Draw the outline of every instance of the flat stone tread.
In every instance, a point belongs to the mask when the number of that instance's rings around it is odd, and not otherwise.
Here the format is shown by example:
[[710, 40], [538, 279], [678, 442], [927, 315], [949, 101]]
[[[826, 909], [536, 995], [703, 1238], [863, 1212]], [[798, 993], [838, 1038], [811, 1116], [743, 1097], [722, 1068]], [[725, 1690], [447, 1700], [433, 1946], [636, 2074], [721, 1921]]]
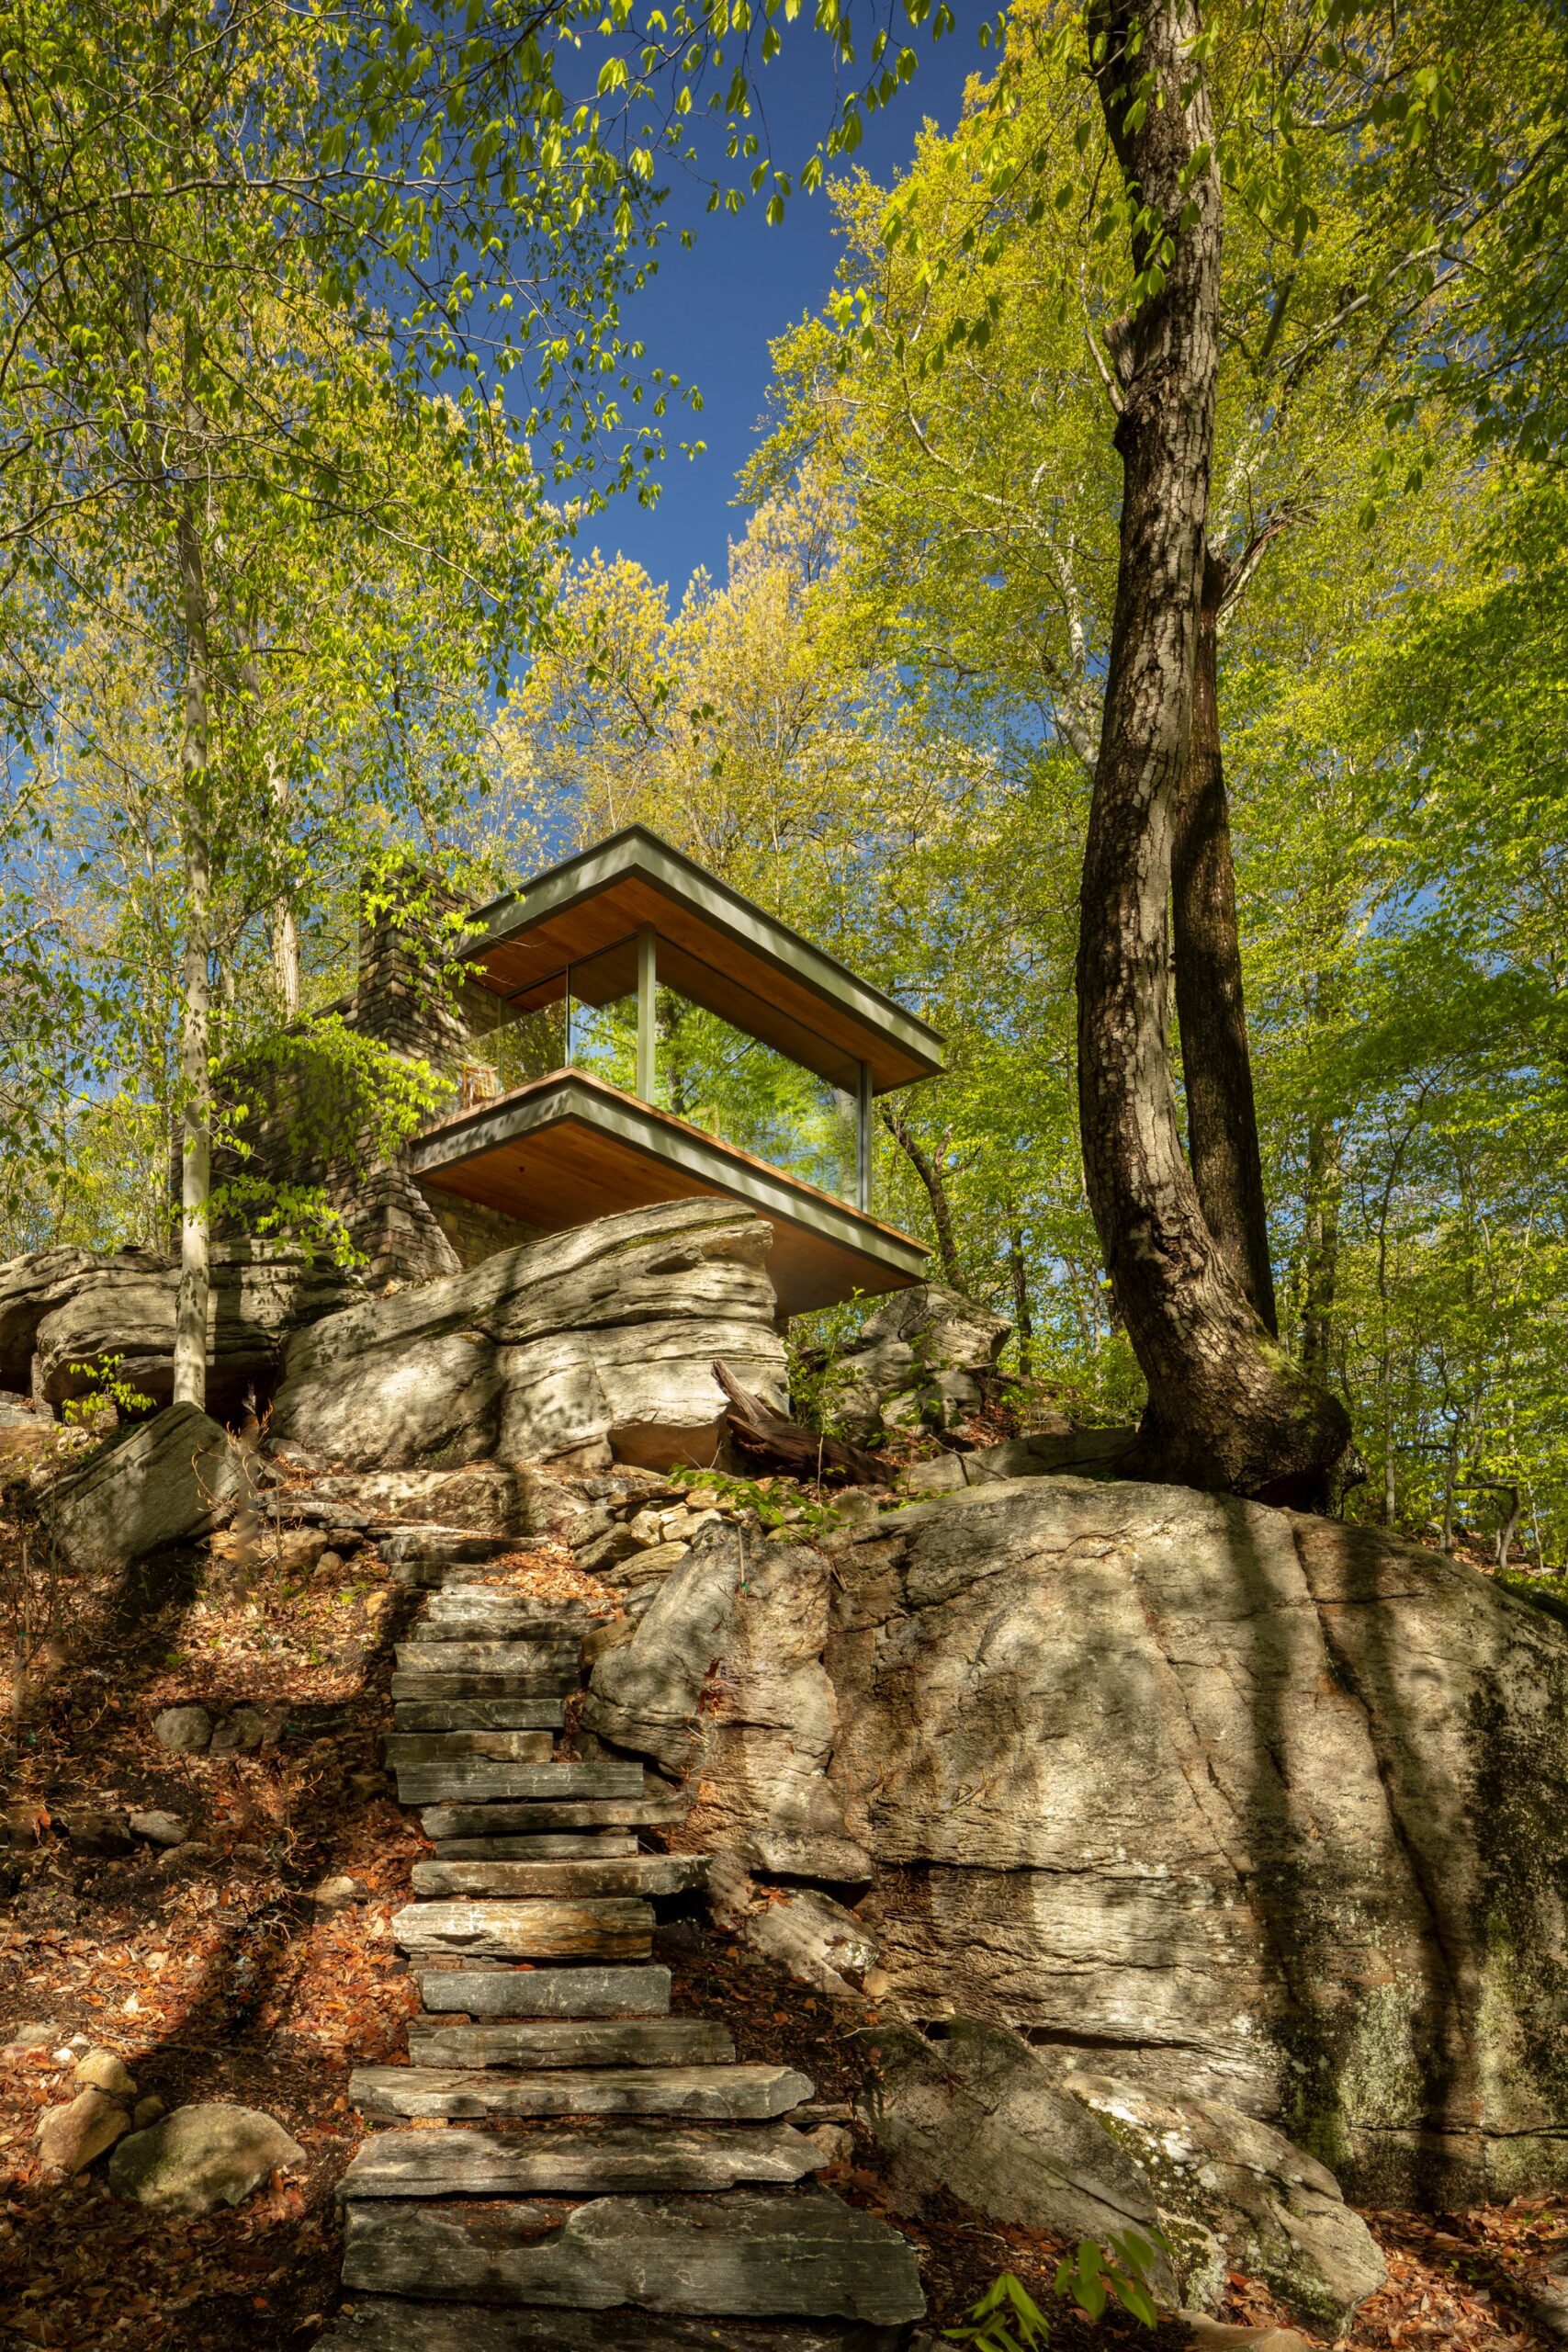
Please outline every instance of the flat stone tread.
[[551, 1667], [530, 1672], [504, 1673], [464, 1671], [393, 1671], [389, 1690], [394, 1702], [421, 1702], [532, 1698], [562, 1699], [578, 1690], [581, 1677], [575, 1668]]
[[589, 2121], [523, 2132], [465, 2128], [438, 2131], [390, 2130], [374, 2134], [360, 2146], [343, 2178], [348, 2198], [536, 2195], [562, 2196], [615, 2191], [725, 2189], [742, 2181], [791, 2185], [819, 2168], [823, 2157], [800, 2132], [781, 2122], [726, 2124], [638, 2123], [633, 2126]]
[[437, 1860], [466, 1861], [515, 1860], [563, 1859], [626, 1859], [637, 1853], [636, 1835], [631, 1830], [591, 1830], [581, 1832], [545, 1832], [530, 1836], [439, 1841], [436, 1849]]
[[351, 2290], [409, 2294], [433, 2300], [481, 2293], [488, 2302], [600, 2310], [629, 2302], [648, 2310], [740, 2316], [841, 2316], [889, 2326], [919, 2318], [925, 2309], [913, 2247], [886, 2223], [818, 2190], [731, 2191], [718, 2196], [601, 2198], [566, 2211], [520, 2201], [510, 2205], [439, 2201], [355, 2199], [348, 2207], [343, 2279]]
[[395, 1731], [409, 1734], [467, 1730], [544, 1728], [559, 1730], [565, 1724], [565, 1706], [563, 1698], [524, 1697], [402, 1702], [394, 1705]]
[[769, 2120], [784, 2116], [813, 2096], [811, 2079], [791, 2067], [757, 2063], [697, 2065], [537, 2069], [513, 2075], [485, 2069], [371, 2065], [352, 2070], [348, 2096], [364, 2114], [380, 2117], [478, 2119], [486, 2117], [680, 2116], [694, 2120], [736, 2121]]
[[400, 1647], [440, 1650], [502, 1647], [541, 1652], [570, 1661], [579, 1657], [585, 1627], [569, 1628], [486, 1611], [417, 1619]]
[[457, 1638], [453, 1627], [472, 1623], [481, 1629], [473, 1638], [487, 1640], [510, 1637], [513, 1626], [530, 1641], [547, 1640], [580, 1644], [591, 1623], [585, 1616], [564, 1617], [513, 1596], [475, 1587], [431, 1595], [422, 1606], [406, 1637], [413, 1643]]
[[418, 1982], [424, 2008], [434, 2016], [454, 2012], [482, 2018], [600, 2019], [665, 2016], [670, 2011], [671, 1972], [661, 1963], [637, 1965], [520, 1968], [502, 1965], [421, 1969]]
[[397, 1767], [400, 1800], [408, 1804], [423, 1804], [460, 1800], [603, 1801], [640, 1799], [642, 1785], [641, 1768], [633, 1763], [585, 1762], [509, 1763], [472, 1757], [456, 1756], [431, 1763], [416, 1763]]
[[392, 1934], [400, 1948], [412, 1953], [443, 1950], [461, 1954], [488, 1953], [522, 1959], [580, 1957], [587, 1959], [637, 1959], [646, 1957], [651, 1946], [653, 1914], [648, 1904], [631, 1898], [609, 1897], [525, 1903], [456, 1901], [414, 1902], [392, 1916]]
[[413, 1733], [396, 1731], [384, 1738], [383, 1758], [389, 1769], [409, 1763], [437, 1761], [449, 1757], [477, 1756], [491, 1761], [548, 1762], [553, 1753], [553, 1736], [547, 1729], [481, 1729]]
[[317, 2339], [316, 2352], [898, 2352], [906, 2333], [854, 2322], [742, 2319], [728, 2322], [628, 2310], [583, 2312], [554, 2307], [501, 2310], [469, 2303], [418, 2303], [393, 2298], [359, 2295], [351, 2306], [336, 2314], [324, 2335]]
[[436, 2069], [529, 2069], [728, 2064], [735, 2061], [735, 2047], [729, 2030], [719, 2020], [682, 2016], [590, 2020], [548, 2018], [472, 2024], [443, 2024], [430, 2018], [413, 2020], [408, 2036], [411, 2064]]
[[412, 1889], [419, 1897], [521, 1898], [634, 1895], [671, 1895], [698, 1888], [705, 1882], [708, 1857], [649, 1854], [619, 1859], [550, 1860], [455, 1860], [443, 1858], [412, 1865]]
[[690, 1801], [674, 1795], [637, 1799], [474, 1804], [443, 1803], [430, 1805], [422, 1812], [422, 1826], [433, 1841], [589, 1828], [664, 1826], [684, 1822]]
[[567, 1639], [432, 1639], [399, 1641], [395, 1645], [396, 1665], [400, 1671], [479, 1672], [496, 1673], [537, 1671], [543, 1666], [569, 1665], [575, 1670], [580, 1661], [581, 1637], [575, 1634]]

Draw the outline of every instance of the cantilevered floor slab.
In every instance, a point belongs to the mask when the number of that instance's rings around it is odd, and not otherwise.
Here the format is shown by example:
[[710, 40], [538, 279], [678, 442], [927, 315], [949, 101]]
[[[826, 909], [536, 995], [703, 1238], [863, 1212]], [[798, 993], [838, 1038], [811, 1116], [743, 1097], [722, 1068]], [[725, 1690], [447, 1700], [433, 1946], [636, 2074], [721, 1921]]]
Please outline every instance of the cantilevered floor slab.
[[479, 981], [515, 1011], [524, 1012], [559, 1000], [568, 967], [621, 948], [625, 968], [604, 983], [606, 995], [635, 987], [635, 936], [644, 925], [657, 932], [660, 981], [853, 1093], [859, 1063], [866, 1065], [875, 1094], [942, 1071], [943, 1040], [927, 1023], [641, 826], [632, 826], [531, 881], [524, 888], [477, 910], [457, 952]]
[[741, 1199], [771, 1223], [775, 1233], [769, 1271], [784, 1311], [792, 1315], [843, 1300], [855, 1290], [876, 1295], [924, 1279], [929, 1253], [922, 1244], [766, 1163], [581, 1072], [562, 1070], [535, 1080], [428, 1132], [412, 1147], [412, 1171], [427, 1187], [462, 1196], [546, 1232], [569, 1229], [599, 1216], [672, 1199], [709, 1195]]

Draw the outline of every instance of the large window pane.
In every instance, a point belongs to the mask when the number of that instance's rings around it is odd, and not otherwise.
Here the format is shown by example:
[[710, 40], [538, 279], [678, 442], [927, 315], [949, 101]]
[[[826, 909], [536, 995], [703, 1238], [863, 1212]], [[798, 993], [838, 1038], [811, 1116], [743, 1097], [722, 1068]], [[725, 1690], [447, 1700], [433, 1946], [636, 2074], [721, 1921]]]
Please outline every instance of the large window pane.
[[857, 1109], [853, 1096], [666, 987], [657, 989], [657, 1100], [661, 1107], [742, 1149], [845, 1199], [853, 1199], [856, 1186]]

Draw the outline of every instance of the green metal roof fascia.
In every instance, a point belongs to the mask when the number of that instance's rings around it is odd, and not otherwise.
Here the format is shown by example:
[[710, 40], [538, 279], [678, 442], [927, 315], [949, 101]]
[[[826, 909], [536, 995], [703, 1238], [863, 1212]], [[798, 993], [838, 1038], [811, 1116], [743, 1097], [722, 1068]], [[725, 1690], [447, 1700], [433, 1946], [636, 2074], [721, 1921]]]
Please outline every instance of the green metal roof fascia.
[[576, 899], [588, 897], [638, 871], [789, 972], [824, 998], [843, 1004], [869, 1025], [880, 1027], [936, 1075], [944, 1071], [943, 1035], [905, 1007], [701, 867], [645, 827], [634, 824], [532, 880], [522, 888], [475, 910], [470, 922], [485, 926], [459, 947], [460, 957], [470, 961], [525, 925], [537, 922]]
[[632, 1100], [602, 1090], [570, 1072], [526, 1101], [481, 1107], [410, 1147], [411, 1173], [420, 1177], [475, 1157], [573, 1115], [734, 1195], [750, 1198], [771, 1212], [819, 1231], [849, 1249], [918, 1276], [924, 1272], [931, 1252], [921, 1244], [898, 1235], [846, 1205], [745, 1159], [733, 1159], [721, 1145], [682, 1129], [672, 1134], [660, 1116]]

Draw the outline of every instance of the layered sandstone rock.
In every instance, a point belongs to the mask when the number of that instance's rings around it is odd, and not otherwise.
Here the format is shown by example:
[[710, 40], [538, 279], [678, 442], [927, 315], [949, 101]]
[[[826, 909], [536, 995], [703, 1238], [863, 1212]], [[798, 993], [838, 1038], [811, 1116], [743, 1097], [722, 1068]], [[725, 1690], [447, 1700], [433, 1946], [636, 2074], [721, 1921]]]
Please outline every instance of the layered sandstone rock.
[[290, 1344], [270, 1427], [275, 1439], [304, 1444], [312, 1455], [360, 1469], [562, 1460], [585, 1467], [617, 1460], [655, 1466], [712, 1463], [723, 1453], [726, 1401], [711, 1369], [721, 1359], [744, 1386], [783, 1408], [786, 1364], [765, 1263], [772, 1228], [742, 1205], [695, 1199], [637, 1210], [497, 1254], [468, 1272], [365, 1304], [317, 1323]]

